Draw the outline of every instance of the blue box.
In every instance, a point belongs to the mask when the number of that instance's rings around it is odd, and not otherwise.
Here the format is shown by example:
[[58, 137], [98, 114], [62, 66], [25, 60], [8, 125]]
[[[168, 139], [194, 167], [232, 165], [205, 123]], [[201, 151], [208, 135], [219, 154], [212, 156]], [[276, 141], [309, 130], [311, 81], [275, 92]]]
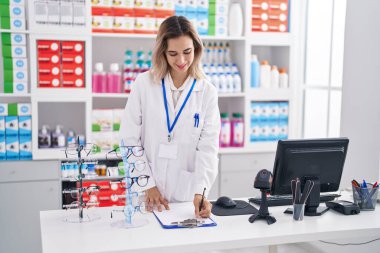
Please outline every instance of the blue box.
[[279, 130], [278, 139], [288, 139], [288, 121], [286, 120], [279, 120], [278, 122]]
[[266, 105], [268, 105], [268, 120], [275, 120], [275, 121], [279, 119], [279, 103], [277, 102], [270, 102]]
[[31, 123], [31, 116], [20, 116], [18, 117], [19, 131], [19, 135], [22, 136], [31, 136], [31, 132], [32, 128]]
[[200, 35], [208, 35], [208, 15], [206, 14], [199, 14], [198, 12], [197, 17], [197, 30]]
[[5, 118], [4, 116], [0, 116], [0, 137], [5, 136]]
[[6, 149], [5, 136], [0, 136], [0, 161], [2, 160], [6, 160]]
[[258, 141], [268, 141], [269, 129], [268, 121], [266, 120], [260, 120], [258, 123], [259, 134], [258, 135]]
[[32, 140], [31, 136], [20, 136], [19, 139], [19, 159], [22, 160], [32, 160]]
[[195, 14], [197, 11], [197, 0], [186, 0], [186, 13], [191, 13]]
[[209, 1], [207, 0], [197, 0], [197, 13], [199, 13], [206, 14], [208, 17]]
[[277, 103], [279, 104], [279, 119], [282, 120], [286, 120], [286, 121], [288, 120], [289, 108], [289, 103], [287, 102], [281, 102]]
[[186, 7], [186, 3], [185, 0], [175, 0], [174, 7], [176, 15], [180, 16], [184, 16], [185, 14]]
[[255, 142], [259, 141], [259, 137], [260, 131], [259, 122], [257, 121], [251, 121], [251, 125], [250, 130], [251, 130], [250, 135], [250, 142]]
[[269, 131], [268, 136], [268, 141], [274, 141], [278, 139], [279, 131], [279, 127], [277, 121], [278, 120], [269, 120], [268, 123], [268, 127]]
[[6, 136], [5, 142], [6, 144], [6, 160], [19, 160], [19, 141], [18, 136]]
[[8, 136], [18, 136], [18, 130], [19, 132], [18, 123], [18, 117], [16, 116], [6, 116], [5, 119], [5, 135]]
[[251, 111], [250, 116], [251, 120], [257, 121], [262, 118], [261, 117], [262, 111], [261, 112], [262, 106], [261, 108], [261, 103], [256, 102], [252, 102], [251, 105]]

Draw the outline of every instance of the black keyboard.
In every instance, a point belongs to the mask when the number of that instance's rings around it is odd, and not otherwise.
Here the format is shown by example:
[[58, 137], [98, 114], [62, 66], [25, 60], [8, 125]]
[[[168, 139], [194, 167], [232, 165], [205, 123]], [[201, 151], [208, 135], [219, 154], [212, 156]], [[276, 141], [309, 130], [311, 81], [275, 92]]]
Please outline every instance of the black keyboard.
[[[292, 195], [278, 195], [276, 196], [268, 196], [267, 199], [268, 206], [279, 206], [292, 205]], [[336, 194], [324, 194], [320, 196], [320, 202], [324, 202], [331, 201], [341, 196], [342, 195]], [[261, 204], [261, 197], [256, 197], [252, 198], [248, 198], [249, 202], [259, 205]]]

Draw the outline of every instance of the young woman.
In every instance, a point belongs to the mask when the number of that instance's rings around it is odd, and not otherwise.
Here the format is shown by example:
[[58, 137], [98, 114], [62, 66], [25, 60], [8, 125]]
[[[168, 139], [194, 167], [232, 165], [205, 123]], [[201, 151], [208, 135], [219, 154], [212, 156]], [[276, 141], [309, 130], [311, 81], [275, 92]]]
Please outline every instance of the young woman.
[[[140, 145], [144, 147], [145, 155], [150, 167], [147, 173], [151, 176], [148, 188], [145, 192], [148, 209], [162, 211], [163, 207], [169, 209], [168, 202], [176, 202], [193, 201], [196, 217], [209, 217], [211, 212], [211, 204], [207, 199], [207, 195], [217, 175], [218, 167], [218, 144], [220, 128], [220, 117], [217, 92], [213, 85], [206, 80], [200, 66], [200, 62], [203, 50], [202, 42], [192, 25], [184, 16], [172, 16], [162, 23], [158, 32], [153, 57], [153, 66], [151, 71], [140, 74], [136, 80], [126, 106], [121, 126], [120, 133], [125, 146], [131, 146]], [[202, 202], [202, 194], [206, 187], [205, 198]]]

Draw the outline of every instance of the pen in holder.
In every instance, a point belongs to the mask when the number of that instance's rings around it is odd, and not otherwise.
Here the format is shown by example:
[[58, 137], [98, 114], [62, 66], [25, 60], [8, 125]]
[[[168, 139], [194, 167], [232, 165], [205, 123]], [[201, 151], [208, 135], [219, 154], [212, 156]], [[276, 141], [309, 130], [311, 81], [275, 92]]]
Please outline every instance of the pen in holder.
[[371, 183], [363, 184], [362, 186], [353, 183], [352, 186], [354, 203], [358, 205], [360, 209], [364, 211], [369, 210], [367, 211], [375, 210], [378, 191], [379, 187], [375, 184], [376, 185], [369, 184]]
[[314, 186], [314, 182], [310, 180], [307, 180], [304, 186], [304, 188], [302, 194], [301, 193], [301, 182], [298, 177], [296, 180], [292, 180], [291, 183], [292, 194], [293, 200], [293, 219], [297, 221], [302, 221], [304, 216], [305, 208], [305, 204]]

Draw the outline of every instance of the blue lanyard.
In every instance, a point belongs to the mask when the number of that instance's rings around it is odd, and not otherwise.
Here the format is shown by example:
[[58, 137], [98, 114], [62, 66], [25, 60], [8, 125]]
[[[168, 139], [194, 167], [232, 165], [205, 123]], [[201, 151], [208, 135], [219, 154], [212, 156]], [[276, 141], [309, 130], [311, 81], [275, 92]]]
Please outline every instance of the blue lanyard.
[[172, 125], [170, 125], [170, 122], [168, 108], [166, 93], [165, 84], [164, 79], [162, 79], [162, 85], [164, 101], [165, 108], [166, 114], [167, 123], [168, 133], [168, 142], [172, 141], [171, 140], [171, 133], [173, 130], [183, 109], [185, 106], [191, 94], [196, 82], [196, 80], [195, 78], [190, 89], [178, 113], [175, 117], [174, 121]]

